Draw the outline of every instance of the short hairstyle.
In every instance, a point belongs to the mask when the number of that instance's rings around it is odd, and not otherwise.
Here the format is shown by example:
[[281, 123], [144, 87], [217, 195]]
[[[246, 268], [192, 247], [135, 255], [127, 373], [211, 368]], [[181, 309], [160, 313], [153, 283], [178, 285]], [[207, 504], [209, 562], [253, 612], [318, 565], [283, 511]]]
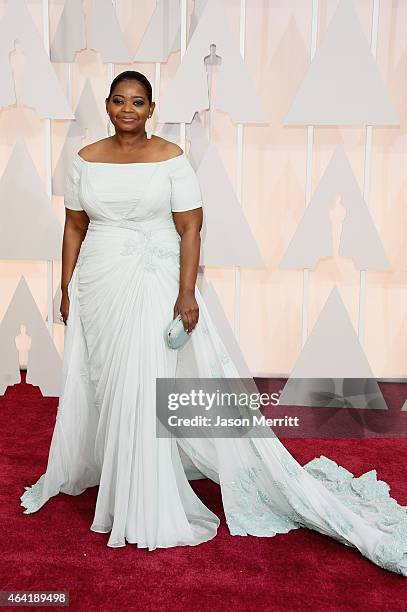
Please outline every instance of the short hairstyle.
[[129, 70], [130, 71], [125, 71], [117, 75], [113, 80], [110, 87], [110, 91], [107, 99], [110, 101], [110, 99], [117, 84], [125, 80], [136, 80], [141, 83], [145, 90], [150, 104], [152, 103], [152, 88], [151, 84], [145, 75], [137, 71]]

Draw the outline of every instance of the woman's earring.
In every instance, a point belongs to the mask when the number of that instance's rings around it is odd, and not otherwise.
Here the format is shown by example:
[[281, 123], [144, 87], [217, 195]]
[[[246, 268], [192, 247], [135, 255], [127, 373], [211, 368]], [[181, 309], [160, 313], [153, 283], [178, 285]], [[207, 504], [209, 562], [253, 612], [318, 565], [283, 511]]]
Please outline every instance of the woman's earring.
[[109, 136], [111, 136], [114, 128], [112, 121], [111, 123], [110, 115], [108, 115], [107, 132]]
[[[151, 126], [146, 126], [147, 139], [151, 139], [151, 137], [153, 130]], [[151, 114], [150, 115], [149, 113], [148, 118], [151, 118]]]

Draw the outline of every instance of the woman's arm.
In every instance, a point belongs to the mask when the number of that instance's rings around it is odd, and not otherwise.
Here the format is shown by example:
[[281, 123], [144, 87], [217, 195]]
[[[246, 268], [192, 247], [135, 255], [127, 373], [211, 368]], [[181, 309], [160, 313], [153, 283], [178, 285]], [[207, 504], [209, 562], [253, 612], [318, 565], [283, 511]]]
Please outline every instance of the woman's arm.
[[199, 318], [199, 308], [195, 298], [195, 287], [199, 263], [201, 242], [200, 231], [202, 227], [203, 219], [203, 208], [198, 208], [193, 210], [182, 212], [173, 212], [174, 222], [178, 233], [181, 237], [180, 252], [180, 275], [179, 292], [177, 300], [174, 307], [174, 318], [180, 313], [184, 324], [184, 329], [189, 333], [193, 330], [197, 323]]
[[62, 252], [62, 261], [61, 284], [62, 297], [60, 310], [65, 326], [69, 311], [69, 299], [67, 289], [75, 267], [81, 244], [86, 234], [89, 222], [88, 215], [83, 211], [73, 210], [66, 208], [66, 217], [63, 237]]

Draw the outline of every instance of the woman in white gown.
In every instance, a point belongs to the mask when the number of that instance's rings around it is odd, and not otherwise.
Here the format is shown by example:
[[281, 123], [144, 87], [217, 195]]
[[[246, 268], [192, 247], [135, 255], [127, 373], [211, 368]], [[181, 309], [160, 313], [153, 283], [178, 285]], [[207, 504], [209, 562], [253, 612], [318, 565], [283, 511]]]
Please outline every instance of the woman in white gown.
[[[225, 515], [231, 535], [272, 536], [302, 527], [313, 529], [356, 549], [379, 566], [407, 576], [407, 510], [390, 497], [388, 484], [377, 480], [375, 469], [358, 478], [323, 455], [301, 467], [276, 437], [226, 438], [194, 439], [156, 438], [155, 377], [171, 378], [186, 376], [234, 378], [240, 377], [219, 336], [196, 283], [199, 258], [199, 234], [202, 218], [202, 200], [197, 177], [183, 150], [160, 138], [145, 139], [145, 122], [154, 109], [149, 81], [140, 73], [129, 71], [117, 76], [105, 104], [117, 134], [76, 153], [66, 182], [65, 205], [68, 210], [64, 236], [61, 313], [66, 324], [62, 386], [46, 471], [31, 487], [27, 487], [20, 499], [26, 514], [34, 513], [59, 492], [77, 496], [91, 486], [100, 485], [91, 531], [110, 533], [107, 546], [120, 547], [130, 542], [149, 549], [198, 544], [214, 537], [220, 520], [197, 498], [186, 477], [178, 446], [202, 474], [220, 483]], [[179, 351], [167, 348], [163, 331], [176, 313], [181, 312], [186, 329], [193, 330], [187, 343]], [[133, 161], [141, 156], [161, 161]]]

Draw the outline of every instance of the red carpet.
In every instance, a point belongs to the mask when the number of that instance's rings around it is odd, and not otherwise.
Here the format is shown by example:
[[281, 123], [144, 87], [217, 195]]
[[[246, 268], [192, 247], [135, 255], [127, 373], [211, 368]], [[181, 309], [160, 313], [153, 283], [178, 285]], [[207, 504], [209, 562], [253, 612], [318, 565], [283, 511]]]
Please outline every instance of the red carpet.
[[[68, 590], [70, 594], [70, 610], [200, 610], [223, 611], [226, 606], [239, 611], [284, 610], [303, 610], [308, 607], [314, 611], [347, 610], [406, 610], [407, 578], [380, 569], [356, 551], [318, 533], [303, 529], [270, 538], [230, 536], [224, 521], [218, 487], [209, 481], [198, 481], [193, 486], [205, 504], [221, 517], [222, 523], [216, 539], [196, 547], [146, 551], [129, 544], [124, 548], [112, 549], [105, 546], [109, 535], [90, 532], [97, 490], [97, 486], [76, 497], [61, 494], [53, 498], [37, 513], [25, 516], [19, 498], [26, 485], [32, 484], [45, 470], [58, 399], [43, 398], [38, 388], [22, 383], [10, 388], [0, 402], [2, 423], [1, 438], [2, 450], [1, 481], [3, 526], [2, 531], [1, 590]], [[357, 475], [373, 468], [377, 469], [378, 477], [391, 485], [391, 494], [402, 504], [407, 505], [407, 448], [404, 439], [318, 440], [284, 440], [291, 453], [303, 464], [321, 453], [340, 463]], [[390, 398], [399, 411], [405, 396], [405, 386], [384, 384], [381, 388], [387, 402]]]

